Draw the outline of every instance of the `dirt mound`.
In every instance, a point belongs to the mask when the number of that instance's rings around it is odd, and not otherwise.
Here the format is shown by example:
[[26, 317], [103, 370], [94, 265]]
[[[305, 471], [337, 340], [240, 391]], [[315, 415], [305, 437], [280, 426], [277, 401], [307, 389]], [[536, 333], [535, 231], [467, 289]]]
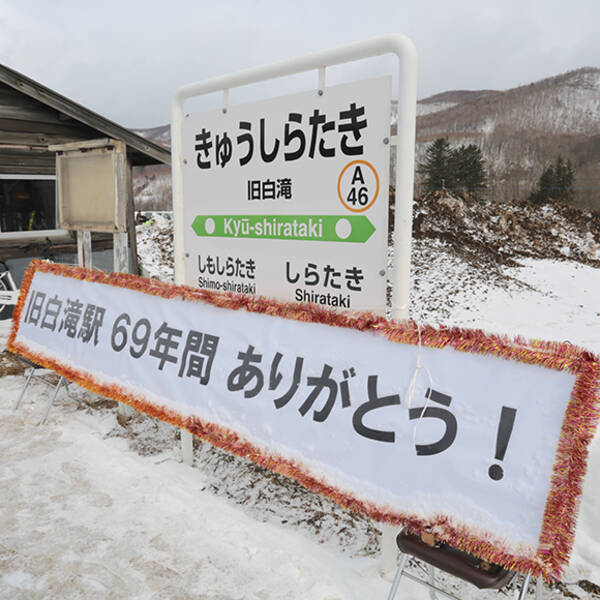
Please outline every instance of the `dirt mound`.
[[556, 202], [550, 202], [542, 206], [536, 206], [526, 202], [500, 203], [489, 201], [479, 201], [466, 197], [453, 196], [446, 192], [435, 192], [414, 201], [413, 237], [417, 239], [434, 238], [445, 242], [460, 256], [472, 262], [488, 261], [501, 265], [514, 265], [519, 257], [573, 260], [595, 267], [600, 267], [600, 213], [576, 208]]
[[19, 359], [18, 357], [7, 350], [3, 350], [0, 354], [0, 377], [7, 375], [22, 375], [28, 367], [27, 363]]
[[[525, 201], [502, 203], [491, 201], [479, 201], [469, 197], [454, 196], [447, 192], [434, 192], [415, 200], [413, 215], [413, 237], [417, 240], [435, 239], [443, 242], [460, 257], [480, 265], [482, 261], [490, 264], [514, 266], [519, 258], [526, 257], [544, 259], [571, 260], [600, 268], [600, 212], [582, 209], [552, 201], [542, 206], [537, 206]], [[146, 224], [137, 226], [138, 255], [147, 276], [167, 280], [173, 280], [173, 221], [162, 214], [156, 214]], [[393, 218], [393, 206], [389, 214]]]
[[147, 223], [136, 226], [138, 260], [143, 276], [171, 282], [174, 280], [173, 235], [173, 224], [172, 217], [168, 218], [165, 213], [161, 214], [156, 213]]

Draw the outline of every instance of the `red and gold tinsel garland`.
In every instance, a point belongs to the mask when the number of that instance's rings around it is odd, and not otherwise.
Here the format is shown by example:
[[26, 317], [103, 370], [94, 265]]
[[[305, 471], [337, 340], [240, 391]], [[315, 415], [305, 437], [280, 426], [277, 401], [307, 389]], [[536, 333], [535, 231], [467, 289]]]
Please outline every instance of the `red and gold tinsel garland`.
[[[451, 328], [417, 327], [413, 321], [396, 322], [368, 313], [333, 312], [308, 303], [284, 303], [265, 298], [216, 292], [169, 284], [124, 273], [109, 273], [34, 260], [25, 274], [13, 318], [14, 322], [7, 346], [12, 351], [56, 372], [90, 391], [127, 404], [146, 414], [187, 430], [196, 436], [220, 448], [246, 458], [273, 471], [295, 479], [307, 488], [331, 499], [340, 505], [380, 521], [403, 526], [415, 533], [433, 531], [438, 539], [486, 560], [523, 573], [528, 572], [548, 580], [559, 579], [573, 546], [579, 502], [587, 465], [588, 446], [594, 435], [600, 414], [598, 399], [600, 376], [600, 359], [590, 352], [567, 343], [548, 342], [486, 334], [482, 331]], [[516, 554], [502, 547], [497, 540], [489, 539], [453, 522], [445, 515], [426, 520], [394, 511], [388, 511], [343, 492], [321, 480], [301, 465], [256, 447], [233, 431], [194, 417], [185, 417], [168, 408], [154, 404], [118, 385], [100, 382], [91, 375], [30, 350], [16, 339], [22, 310], [35, 272], [44, 272], [66, 277], [125, 288], [164, 298], [206, 303], [221, 308], [267, 314], [278, 317], [379, 333], [392, 342], [417, 345], [420, 339], [423, 346], [439, 349], [449, 347], [461, 352], [491, 355], [573, 374], [576, 380], [563, 423], [554, 465], [550, 491], [546, 503], [538, 549], [534, 556]]]

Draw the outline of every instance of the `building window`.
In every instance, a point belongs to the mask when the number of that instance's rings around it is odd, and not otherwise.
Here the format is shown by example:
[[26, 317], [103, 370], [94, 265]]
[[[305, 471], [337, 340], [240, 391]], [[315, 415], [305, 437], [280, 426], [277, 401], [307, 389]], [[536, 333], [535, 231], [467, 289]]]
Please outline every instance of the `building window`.
[[55, 179], [46, 177], [35, 177], [11, 176], [7, 178], [0, 178], [0, 232], [56, 230], [56, 202]]

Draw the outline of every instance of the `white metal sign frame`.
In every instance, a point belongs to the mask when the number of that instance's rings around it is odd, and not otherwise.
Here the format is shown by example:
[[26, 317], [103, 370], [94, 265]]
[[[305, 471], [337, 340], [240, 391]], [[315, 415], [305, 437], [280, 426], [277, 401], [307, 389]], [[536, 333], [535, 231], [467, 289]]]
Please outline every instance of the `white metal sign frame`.
[[191, 98], [219, 91], [224, 92], [224, 108], [228, 107], [229, 89], [313, 70], [318, 70], [319, 89], [325, 88], [325, 71], [327, 67], [385, 54], [395, 54], [398, 58], [398, 124], [396, 162], [394, 264], [391, 278], [392, 290], [392, 318], [407, 318], [409, 305], [413, 191], [414, 179], [414, 153], [416, 110], [416, 88], [417, 60], [415, 46], [406, 36], [395, 34], [371, 39], [281, 62], [242, 71], [183, 86], [176, 91], [171, 105], [172, 171], [172, 188], [173, 194], [175, 283], [184, 284], [183, 211], [183, 167], [182, 130], [184, 113], [183, 106], [185, 101]]
[[[224, 95], [224, 108], [229, 107], [229, 89], [291, 75], [318, 70], [318, 89], [324, 90], [326, 81], [326, 68], [367, 58], [394, 53], [398, 59], [397, 135], [394, 226], [395, 236], [392, 274], [390, 280], [392, 287], [392, 319], [406, 319], [409, 315], [409, 306], [413, 195], [414, 191], [414, 148], [416, 132], [417, 60], [416, 48], [410, 39], [399, 33], [374, 38], [335, 48], [186, 85], [177, 90], [171, 103], [171, 130], [172, 186], [174, 217], [174, 253], [175, 283], [184, 284], [185, 272], [183, 238], [184, 225], [183, 214], [183, 161], [182, 132], [184, 113], [184, 102], [191, 98], [221, 91]], [[382, 555], [382, 571], [387, 574], [394, 568], [396, 554], [394, 528], [383, 524]], [[182, 431], [182, 451], [184, 462], [191, 465], [193, 461], [192, 435]]]

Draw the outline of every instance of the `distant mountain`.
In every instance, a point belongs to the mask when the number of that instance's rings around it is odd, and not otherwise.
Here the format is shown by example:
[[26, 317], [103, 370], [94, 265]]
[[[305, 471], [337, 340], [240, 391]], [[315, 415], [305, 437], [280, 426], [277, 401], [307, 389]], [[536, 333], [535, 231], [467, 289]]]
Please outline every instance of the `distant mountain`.
[[454, 90], [440, 93], [417, 102], [417, 116], [421, 116], [435, 112], [439, 112], [455, 106], [462, 103], [476, 100], [484, 96], [499, 93], [492, 90], [469, 91], [467, 90]]
[[482, 97], [501, 93], [494, 90], [478, 90], [474, 91], [468, 90], [452, 90], [439, 93], [424, 99], [418, 101], [419, 105], [424, 105], [434, 103], [450, 103], [457, 104], [478, 99]]
[[171, 136], [170, 131], [170, 125], [166, 125], [143, 129], [137, 129], [131, 130], [136, 134], [166, 147], [170, 147]]
[[418, 106], [437, 109], [421, 113], [417, 120], [417, 160], [422, 159], [427, 145], [438, 137], [447, 137], [452, 145], [474, 143], [481, 148], [486, 159], [490, 178], [490, 197], [499, 200], [525, 197], [536, 183], [543, 169], [561, 154], [572, 161], [575, 169], [576, 203], [584, 206], [600, 208], [600, 68], [583, 68], [505, 91], [445, 92], [420, 101]]
[[[543, 169], [557, 158], [558, 154], [571, 160], [575, 169], [576, 204], [600, 210], [600, 68], [586, 67], [530, 84], [503, 91], [485, 90], [462, 90], [446, 91], [421, 100], [417, 104], [417, 130], [416, 151], [417, 161], [422, 160], [427, 145], [439, 137], [447, 137], [452, 146], [473, 143], [482, 149], [488, 166], [490, 186], [489, 197], [494, 200], [502, 200], [526, 197], [536, 184]], [[167, 147], [170, 143], [170, 127], [166, 125], [149, 129], [135, 130], [139, 134]]]

